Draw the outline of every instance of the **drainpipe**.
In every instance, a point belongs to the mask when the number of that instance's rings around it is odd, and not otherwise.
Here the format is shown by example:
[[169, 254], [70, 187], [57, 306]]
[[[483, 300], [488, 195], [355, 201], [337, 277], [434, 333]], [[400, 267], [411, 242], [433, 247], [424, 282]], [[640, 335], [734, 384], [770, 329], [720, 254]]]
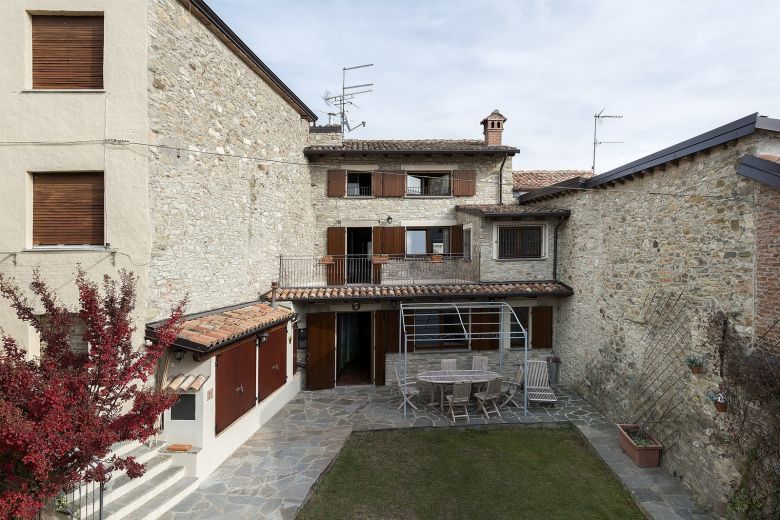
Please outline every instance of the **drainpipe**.
[[277, 291], [279, 286], [278, 282], [275, 281], [271, 283], [271, 307], [275, 309], [276, 307], [277, 309], [277, 300], [276, 302], [277, 295]]
[[557, 271], [558, 251], [558, 231], [565, 219], [562, 216], [559, 221], [556, 225], [554, 229], [554, 240], [553, 263], [553, 271], [552, 275], [553, 281], [558, 281]]
[[503, 206], [503, 170], [507, 159], [510, 154], [505, 154], [502, 161], [499, 171], [499, 204]]

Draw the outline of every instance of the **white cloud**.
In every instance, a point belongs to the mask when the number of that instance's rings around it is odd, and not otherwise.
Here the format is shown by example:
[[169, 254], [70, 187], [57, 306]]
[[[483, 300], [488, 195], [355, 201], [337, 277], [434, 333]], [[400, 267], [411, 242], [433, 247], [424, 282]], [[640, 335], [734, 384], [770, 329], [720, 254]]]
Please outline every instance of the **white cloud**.
[[780, 84], [775, 27], [780, 14], [780, 3], [768, 0], [744, 2], [717, 0], [630, 2], [618, 0], [580, 1], [572, 0], [526, 1], [406, 0], [390, 2], [348, 1], [211, 0], [210, 4], [279, 76], [312, 108], [320, 111], [321, 121], [328, 121], [321, 93], [339, 88], [341, 66], [374, 62], [375, 67], [353, 74], [355, 83], [376, 82], [376, 92], [360, 99], [352, 116], [355, 121], [367, 120], [368, 126], [351, 134], [363, 138], [480, 137], [479, 119], [497, 107], [509, 118], [504, 140], [523, 149], [514, 162], [515, 168], [585, 168], [590, 167], [593, 113], [602, 108], [625, 115], [623, 120], [605, 122], [600, 128], [600, 139], [626, 141], [619, 145], [602, 145], [596, 170], [603, 171], [753, 112], [780, 117]]

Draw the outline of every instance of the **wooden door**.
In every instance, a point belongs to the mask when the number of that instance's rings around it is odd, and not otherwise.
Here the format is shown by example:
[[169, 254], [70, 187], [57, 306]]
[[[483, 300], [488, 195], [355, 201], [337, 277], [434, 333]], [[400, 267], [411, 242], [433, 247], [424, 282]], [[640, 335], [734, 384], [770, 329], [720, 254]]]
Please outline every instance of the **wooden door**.
[[244, 340], [218, 354], [216, 359], [215, 404], [215, 432], [218, 434], [254, 407], [256, 402], [255, 380], [256, 360], [256, 347], [255, 338], [251, 337]]
[[531, 308], [531, 344], [532, 348], [552, 348], [553, 344], [553, 311], [551, 306], [539, 306]]
[[270, 331], [267, 341], [259, 343], [258, 364], [258, 398], [261, 401], [283, 386], [286, 382], [286, 361], [287, 329], [285, 324]]
[[346, 264], [345, 260], [346, 250], [346, 228], [342, 227], [327, 227], [327, 245], [326, 247], [327, 255], [332, 257], [332, 263], [327, 265], [327, 281], [328, 285], [345, 285]]
[[336, 316], [334, 312], [325, 312], [321, 313], [311, 313], [307, 315], [308, 351], [308, 357], [306, 377], [307, 381], [307, 389], [314, 390], [331, 388], [335, 386], [336, 340]]
[[472, 350], [495, 350], [499, 348], [500, 336], [500, 322], [501, 318], [500, 311], [493, 308], [485, 308], [481, 309], [473, 309], [471, 315], [471, 331], [472, 337], [471, 346]]
[[405, 255], [405, 236], [406, 228], [402, 226], [394, 226], [390, 227], [384, 227], [382, 231], [382, 250], [383, 254], [392, 255]]
[[384, 385], [386, 376], [385, 371], [385, 353], [398, 352], [399, 346], [399, 310], [380, 310], [374, 312], [374, 384], [378, 386]]

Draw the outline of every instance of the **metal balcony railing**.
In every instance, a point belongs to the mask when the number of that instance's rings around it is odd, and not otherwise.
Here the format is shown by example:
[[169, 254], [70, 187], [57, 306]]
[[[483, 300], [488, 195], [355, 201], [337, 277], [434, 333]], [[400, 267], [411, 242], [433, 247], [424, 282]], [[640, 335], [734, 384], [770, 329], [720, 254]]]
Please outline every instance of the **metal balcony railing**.
[[367, 186], [347, 185], [347, 196], [351, 197], [364, 196], [372, 196], [372, 186]]
[[379, 255], [284, 256], [280, 258], [280, 271], [279, 282], [281, 287], [315, 287], [353, 285], [421, 285], [449, 283], [470, 283], [479, 281], [479, 261], [475, 259], [466, 259], [461, 255]]

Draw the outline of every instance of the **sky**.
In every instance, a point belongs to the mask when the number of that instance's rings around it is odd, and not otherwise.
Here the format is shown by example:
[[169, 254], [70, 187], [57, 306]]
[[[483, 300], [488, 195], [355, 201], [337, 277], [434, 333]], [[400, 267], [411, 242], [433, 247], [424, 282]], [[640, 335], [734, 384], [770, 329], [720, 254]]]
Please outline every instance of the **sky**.
[[360, 97], [349, 114], [352, 123], [367, 122], [346, 137], [361, 139], [482, 138], [480, 120], [497, 108], [508, 118], [503, 141], [522, 150], [514, 159], [514, 169], [589, 169], [592, 164], [594, 112], [624, 116], [598, 124], [598, 140], [624, 142], [597, 146], [596, 173], [601, 173], [754, 112], [780, 118], [780, 40], [775, 36], [780, 7], [778, 0], [658, 0], [648, 1], [606, 0], [513, 0], [392, 0], [209, 0], [209, 5], [319, 117], [318, 124], [327, 124], [330, 108], [322, 99], [324, 93], [340, 91], [342, 67], [372, 63], [374, 67], [353, 71], [348, 77], [348, 84], [375, 83], [374, 92]]

